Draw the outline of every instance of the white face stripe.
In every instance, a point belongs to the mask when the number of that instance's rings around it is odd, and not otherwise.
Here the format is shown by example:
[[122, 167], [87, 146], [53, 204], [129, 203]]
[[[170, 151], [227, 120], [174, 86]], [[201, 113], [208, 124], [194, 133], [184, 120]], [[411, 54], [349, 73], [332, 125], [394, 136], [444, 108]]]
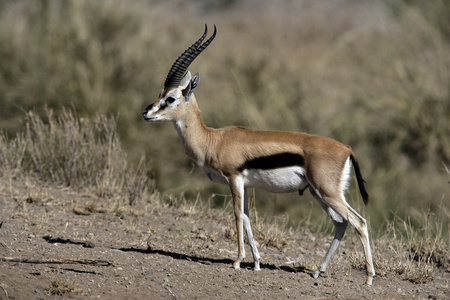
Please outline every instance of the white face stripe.
[[[165, 92], [164, 88], [160, 94], [160, 99], [155, 102], [147, 107], [143, 114], [143, 116], [146, 121], [153, 122], [171, 121], [174, 119], [173, 114], [174, 110], [175, 110], [179, 107], [182, 96], [181, 88], [173, 88]], [[173, 98], [172, 100], [168, 98]]]

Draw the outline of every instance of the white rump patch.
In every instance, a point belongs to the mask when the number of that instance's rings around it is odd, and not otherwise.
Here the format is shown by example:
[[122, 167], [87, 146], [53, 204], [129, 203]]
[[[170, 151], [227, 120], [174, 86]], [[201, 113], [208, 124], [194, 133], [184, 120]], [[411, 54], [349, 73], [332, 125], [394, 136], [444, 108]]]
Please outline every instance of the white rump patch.
[[342, 171], [341, 178], [340, 186], [342, 198], [345, 199], [344, 195], [347, 190], [349, 186], [350, 180], [351, 162], [351, 161], [349, 156], [345, 163], [344, 167]]

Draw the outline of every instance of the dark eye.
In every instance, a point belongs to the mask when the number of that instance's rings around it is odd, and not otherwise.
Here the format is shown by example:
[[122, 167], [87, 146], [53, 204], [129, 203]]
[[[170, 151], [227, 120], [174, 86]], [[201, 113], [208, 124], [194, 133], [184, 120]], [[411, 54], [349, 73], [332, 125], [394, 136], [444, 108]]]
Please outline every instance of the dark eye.
[[166, 100], [166, 102], [170, 104], [174, 102], [175, 100], [176, 99], [172, 97], [168, 97]]

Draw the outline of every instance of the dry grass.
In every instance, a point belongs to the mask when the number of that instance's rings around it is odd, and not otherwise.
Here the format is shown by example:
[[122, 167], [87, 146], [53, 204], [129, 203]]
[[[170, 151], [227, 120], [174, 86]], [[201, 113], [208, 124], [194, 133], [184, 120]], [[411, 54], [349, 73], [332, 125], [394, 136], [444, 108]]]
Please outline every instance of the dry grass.
[[[11, 178], [30, 174], [42, 180], [89, 190], [104, 202], [86, 207], [72, 207], [80, 213], [100, 212], [105, 209], [140, 216], [140, 201], [153, 201], [179, 209], [187, 216], [200, 209], [209, 217], [227, 221], [233, 229], [230, 201], [227, 188], [211, 185], [184, 155], [170, 124], [147, 125], [140, 118], [141, 110], [156, 99], [167, 71], [174, 58], [200, 33], [204, 22], [218, 24], [219, 32], [215, 42], [191, 68], [200, 71], [203, 81], [196, 94], [206, 123], [217, 128], [233, 124], [262, 129], [295, 130], [330, 136], [352, 146], [358, 157], [372, 199], [365, 212], [353, 184], [347, 200], [370, 221], [374, 240], [389, 241], [381, 246], [390, 248], [395, 254], [394, 263], [377, 261], [379, 272], [398, 272], [414, 281], [430, 280], [433, 268], [448, 267], [449, 220], [448, 193], [450, 174], [447, 167], [450, 161], [450, 45], [448, 35], [448, 3], [444, 1], [420, 1], [358, 2], [341, 0], [332, 5], [326, 2], [290, 1], [252, 6], [245, 1], [232, 2], [225, 10], [207, 6], [208, 16], [186, 4], [181, 14], [174, 8], [179, 2], [110, 1], [106, 2], [68, 1], [62, 4], [55, 1], [3, 2], [0, 11], [0, 126], [5, 130], [0, 136], [0, 176]], [[264, 245], [281, 249], [286, 241], [282, 234], [283, 227], [306, 226], [315, 232], [330, 232], [332, 225], [323, 212], [307, 194], [299, 202], [298, 194], [274, 196], [258, 191], [253, 197], [251, 218], [258, 240]], [[37, 192], [20, 201], [46, 201], [45, 195]]]
[[[430, 214], [423, 216], [416, 216], [423, 218], [422, 228], [419, 230], [408, 221], [397, 217], [392, 222], [386, 221], [384, 228], [384, 235], [373, 240], [374, 250], [374, 263], [378, 275], [383, 277], [393, 273], [401, 275], [403, 279], [416, 283], [426, 283], [434, 280], [434, 270], [437, 268], [447, 269], [450, 263], [450, 254], [447, 240], [443, 236], [443, 215], [437, 217], [431, 222], [431, 216]], [[357, 269], [361, 270], [365, 270], [364, 258], [357, 251], [351, 258], [352, 266]]]
[[[79, 116], [117, 115], [117, 130], [130, 161], [138, 165], [144, 151], [148, 160], [141, 163], [150, 166], [160, 190], [172, 194], [184, 194], [186, 198], [195, 199], [200, 190], [204, 200], [212, 193], [220, 194], [229, 193], [225, 188], [209, 183], [185, 156], [170, 124], [148, 125], [140, 118], [141, 110], [156, 99], [167, 71], [174, 59], [201, 31], [205, 22], [218, 24], [219, 34], [214, 43], [191, 68], [201, 72], [202, 82], [196, 93], [206, 124], [217, 127], [235, 124], [261, 129], [294, 130], [329, 136], [352, 146], [359, 159], [372, 201], [366, 213], [375, 229], [395, 212], [405, 218], [413, 207], [423, 211], [430, 209], [435, 212], [448, 186], [442, 162], [448, 165], [450, 159], [449, 88], [450, 50], [446, 32], [448, 3], [440, 1], [381, 2], [340, 0], [334, 3], [308, 1], [252, 4], [246, 1], [236, 1], [224, 7], [204, 5], [191, 6], [188, 1], [180, 14], [176, 2], [116, 1], [103, 2], [82, 1], [52, 2], [4, 2], [0, 18], [0, 99], [2, 106], [0, 126], [13, 136], [22, 128], [23, 111], [33, 110], [45, 120], [45, 103], [58, 114], [70, 105]], [[257, 192], [259, 215], [289, 214], [290, 225], [295, 225], [310, 214], [310, 203], [315, 201], [308, 196], [300, 202], [297, 195], [273, 196], [263, 192]], [[112, 183], [99, 180], [97, 187], [100, 193], [107, 193]], [[350, 195], [353, 207], [360, 204], [353, 184]], [[8, 155], [17, 157], [9, 161], [20, 163], [21, 152], [12, 151]], [[312, 212], [313, 220], [324, 214], [317, 205]]]
[[[49, 110], [46, 122], [31, 112], [28, 116], [28, 125], [25, 133], [19, 133], [15, 139], [9, 140], [2, 135], [0, 153], [3, 172], [2, 176], [10, 179], [17, 176], [24, 177], [23, 185], [33, 187], [40, 185], [39, 189], [31, 188], [25, 193], [20, 194], [11, 187], [3, 187], [18, 203], [15, 211], [10, 212], [11, 218], [20, 217], [30, 220], [33, 234], [38, 234], [47, 228], [48, 215], [45, 210], [45, 205], [63, 205], [53, 196], [49, 196], [45, 184], [49, 182], [72, 186], [81, 191], [74, 199], [70, 207], [64, 207], [80, 215], [88, 215], [113, 211], [128, 232], [139, 235], [143, 233], [136, 219], [157, 212], [159, 207], [170, 207], [183, 216], [200, 216], [210, 218], [228, 225], [223, 233], [227, 239], [236, 240], [236, 235], [231, 200], [228, 195], [213, 195], [206, 201], [202, 200], [200, 192], [194, 201], [188, 199], [183, 193], [178, 195], [161, 194], [157, 192], [150, 194], [147, 189], [136, 189], [149, 180], [144, 173], [128, 168], [127, 162], [114, 133], [115, 127], [113, 118], [81, 119], [66, 111], [60, 117], [54, 116]], [[385, 233], [381, 236], [373, 238], [375, 266], [380, 277], [394, 273], [401, 275], [404, 279], [416, 283], [425, 283], [433, 280], [435, 268], [448, 268], [449, 264], [448, 240], [444, 239], [445, 231], [445, 221], [449, 216], [443, 200], [436, 215], [430, 211], [426, 215], [418, 212], [405, 220], [397, 216], [392, 220], [385, 220], [380, 231]], [[291, 229], [297, 232], [302, 229], [304, 234], [309, 234], [307, 227], [315, 227], [317, 232], [328, 231], [329, 221], [325, 218], [312, 220], [311, 213], [302, 222], [304, 228], [288, 229], [289, 217], [284, 215], [269, 219], [260, 217], [256, 208], [256, 193], [251, 193], [249, 199], [251, 221], [255, 236], [261, 247], [275, 248], [281, 250], [288, 245], [292, 238]], [[354, 268], [365, 270], [364, 259], [356, 248], [350, 258]], [[43, 208], [37, 219], [29, 214], [27, 207], [31, 202]], [[52, 291], [58, 293], [70, 291], [67, 285], [58, 283]], [[318, 262], [310, 261], [300, 267], [312, 268]], [[78, 204], [77, 197], [88, 197], [89, 201], [81, 201], [83, 205]], [[410, 220], [414, 216], [420, 227], [413, 226]], [[215, 239], [215, 236], [198, 235], [203, 239]], [[130, 202], [130, 192], [139, 196]], [[140, 244], [145, 244], [146, 234], [141, 236]], [[99, 179], [109, 184], [98, 187]], [[17, 157], [20, 153], [20, 163], [10, 160]], [[80, 166], [89, 166], [90, 169], [79, 170]], [[33, 185], [29, 180], [42, 182]], [[356, 235], [349, 235], [350, 239], [356, 239]], [[99, 121], [107, 123], [100, 126]], [[130, 185], [136, 188], [130, 191]], [[151, 206], [147, 205], [149, 201], [153, 202]], [[103, 129], [107, 131], [99, 131], [99, 127]]]
[[60, 279], [62, 280], [56, 280], [52, 282], [50, 286], [45, 289], [50, 295], [56, 295], [61, 296], [65, 295], [69, 293], [81, 293], [82, 289], [76, 286], [74, 282], [70, 282]]
[[154, 188], [152, 181], [147, 175], [144, 163], [140, 163], [136, 170], [131, 170], [117, 135], [115, 119], [102, 116], [98, 117], [93, 120], [78, 117], [65, 109], [60, 116], [55, 117], [52, 110], [47, 110], [46, 121], [31, 111], [27, 116], [26, 130], [10, 142], [3, 134], [1, 138], [3, 146], [0, 152], [4, 172], [16, 173], [20, 170], [30, 173], [41, 180], [78, 188], [89, 188], [97, 195], [105, 200], [118, 198], [127, 199], [130, 204], [141, 198]]
[[[414, 260], [407, 256], [406, 257], [400, 253], [391, 253], [392, 257], [388, 259], [386, 257], [386, 252], [392, 252], [392, 245], [389, 243], [385, 243], [382, 247], [376, 248], [381, 252], [382, 250], [384, 255], [375, 253], [374, 258], [374, 266], [377, 273], [377, 276], [384, 277], [395, 274], [401, 275], [403, 279], [417, 284], [430, 282], [434, 280], [434, 271], [437, 266], [432, 262], [428, 260]], [[357, 250], [355, 253], [350, 256], [352, 267], [358, 270], [366, 270], [366, 266], [364, 258]], [[400, 245], [400, 249], [405, 249], [407, 245]], [[381, 243], [377, 243], [379, 247]]]

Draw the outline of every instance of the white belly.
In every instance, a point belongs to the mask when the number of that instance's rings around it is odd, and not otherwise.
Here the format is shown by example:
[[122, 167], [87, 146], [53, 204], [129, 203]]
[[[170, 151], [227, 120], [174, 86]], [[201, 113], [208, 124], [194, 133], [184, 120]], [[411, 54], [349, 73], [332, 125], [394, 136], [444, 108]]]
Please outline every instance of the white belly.
[[[286, 193], [298, 191], [304, 189], [308, 184], [303, 168], [296, 166], [283, 168], [266, 170], [254, 169], [244, 170], [242, 173], [245, 187], [261, 188], [270, 192], [279, 193]], [[228, 184], [227, 179], [220, 173], [206, 166], [202, 166], [201, 168], [205, 174], [211, 181], [222, 184]]]
[[244, 183], [245, 187], [252, 187], [259, 188], [276, 193], [285, 193], [294, 192], [303, 189], [308, 185], [303, 168], [296, 166], [283, 168], [266, 170], [255, 169], [245, 170], [243, 171]]

